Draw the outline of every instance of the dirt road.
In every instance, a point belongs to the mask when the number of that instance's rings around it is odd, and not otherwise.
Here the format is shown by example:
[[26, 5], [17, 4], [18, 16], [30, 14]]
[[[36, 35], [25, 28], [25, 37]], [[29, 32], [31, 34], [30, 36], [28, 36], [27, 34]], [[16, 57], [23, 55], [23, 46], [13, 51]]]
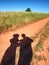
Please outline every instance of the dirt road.
[[[1, 60], [6, 50], [10, 45], [10, 39], [13, 38], [14, 33], [15, 34], [19, 34], [19, 36], [20, 34], [19, 39], [21, 39], [21, 34], [23, 34], [23, 33], [27, 36], [29, 37], [34, 36], [36, 35], [34, 34], [37, 34], [43, 27], [44, 29], [44, 27], [49, 20], [49, 16], [48, 18], [44, 19], [34, 23], [35, 24], [32, 23], [25, 26], [19, 29], [12, 31], [10, 31], [0, 35], [0, 63], [1, 61]], [[34, 47], [34, 44], [33, 45]]]

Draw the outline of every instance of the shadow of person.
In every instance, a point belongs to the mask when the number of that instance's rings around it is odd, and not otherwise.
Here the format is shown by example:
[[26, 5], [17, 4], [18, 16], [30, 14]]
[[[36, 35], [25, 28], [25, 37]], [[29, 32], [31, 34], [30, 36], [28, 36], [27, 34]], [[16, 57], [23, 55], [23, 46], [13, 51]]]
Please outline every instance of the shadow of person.
[[31, 43], [34, 41], [30, 38], [25, 36], [27, 35], [23, 34], [22, 33], [22, 38], [24, 38], [20, 40], [20, 45], [21, 43], [20, 48], [20, 54], [19, 58], [18, 65], [30, 65], [30, 63], [32, 59], [33, 54], [31, 46]]
[[6, 50], [2, 60], [1, 63], [1, 65], [15, 65], [15, 60], [16, 48], [19, 46], [18, 43], [19, 40], [18, 39], [19, 35], [18, 34], [14, 34], [12, 39], [10, 39], [10, 43], [11, 43], [10, 47]]

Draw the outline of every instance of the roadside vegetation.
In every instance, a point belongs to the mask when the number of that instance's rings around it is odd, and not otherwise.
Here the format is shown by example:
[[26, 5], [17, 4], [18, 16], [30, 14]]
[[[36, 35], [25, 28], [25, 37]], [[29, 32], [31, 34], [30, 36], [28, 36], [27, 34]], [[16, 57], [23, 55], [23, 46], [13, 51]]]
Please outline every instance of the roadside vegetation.
[[[43, 47], [44, 41], [48, 38], [49, 34], [49, 21], [45, 26], [34, 38], [35, 39], [37, 39], [39, 36], [40, 34], [40, 37], [38, 41], [38, 45], [37, 43], [36, 45], [33, 49], [34, 53], [33, 54], [32, 64], [30, 65], [38, 65], [38, 61], [39, 62], [42, 60], [46, 61], [47, 59], [44, 54], [40, 54], [44, 51]], [[38, 54], [39, 52], [39, 56]]]
[[47, 17], [49, 16], [49, 14], [45, 13], [40, 13], [28, 12], [0, 12], [0, 33], [4, 31], [9, 29], [10, 28], [14, 27], [15, 28], [22, 26], [31, 22], [34, 22]]
[[36, 50], [38, 50], [42, 49], [43, 51], [43, 44], [45, 40], [46, 40], [49, 35], [49, 21], [45, 26], [41, 32], [42, 33], [38, 33], [40, 34], [40, 38], [37, 45], [36, 46]]

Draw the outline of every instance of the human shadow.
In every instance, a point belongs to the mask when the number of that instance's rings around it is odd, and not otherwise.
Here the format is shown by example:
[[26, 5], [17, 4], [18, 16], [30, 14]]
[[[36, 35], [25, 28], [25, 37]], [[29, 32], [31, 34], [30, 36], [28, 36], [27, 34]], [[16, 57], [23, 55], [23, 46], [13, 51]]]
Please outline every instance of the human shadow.
[[30, 65], [31, 59], [32, 61], [33, 53], [31, 46], [31, 43], [34, 41], [30, 38], [25, 36], [27, 35], [23, 34], [21, 35], [23, 39], [20, 40], [20, 54], [19, 58], [18, 65]]
[[15, 60], [16, 48], [20, 45], [18, 44], [19, 38], [18, 40], [19, 35], [18, 34], [14, 34], [12, 39], [10, 39], [10, 43], [11, 43], [10, 47], [6, 50], [2, 60], [1, 63], [1, 65], [15, 65]]
[[10, 39], [11, 46], [10, 44], [9, 48], [5, 51], [5, 53], [1, 61], [1, 65], [15, 65], [15, 57], [17, 50], [16, 52], [17, 47], [21, 46], [20, 47], [20, 53], [18, 63], [18, 65], [30, 65], [31, 59], [32, 61], [33, 52], [31, 47], [31, 43], [34, 41], [30, 38], [25, 36], [27, 35], [23, 34], [21, 35], [23, 39], [20, 40], [18, 39], [19, 35], [18, 34], [14, 34], [12, 39]]

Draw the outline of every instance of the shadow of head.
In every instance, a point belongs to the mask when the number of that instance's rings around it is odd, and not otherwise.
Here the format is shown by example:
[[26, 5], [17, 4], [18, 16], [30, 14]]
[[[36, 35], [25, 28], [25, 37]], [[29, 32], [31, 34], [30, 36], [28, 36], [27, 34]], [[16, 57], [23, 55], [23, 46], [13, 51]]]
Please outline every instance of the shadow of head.
[[11, 46], [12, 45], [16, 45], [18, 43], [19, 39], [18, 40], [19, 34], [14, 34], [12, 39], [10, 39]]
[[26, 36], [25, 34], [21, 34], [21, 35], [24, 39]]
[[14, 34], [13, 37], [14, 39], [18, 39], [19, 35], [20, 34]]
[[33, 42], [33, 38], [32, 40], [31, 38], [26, 36], [25, 34], [21, 34], [21, 35], [23, 39], [21, 40], [23, 44], [24, 43], [28, 44]]

